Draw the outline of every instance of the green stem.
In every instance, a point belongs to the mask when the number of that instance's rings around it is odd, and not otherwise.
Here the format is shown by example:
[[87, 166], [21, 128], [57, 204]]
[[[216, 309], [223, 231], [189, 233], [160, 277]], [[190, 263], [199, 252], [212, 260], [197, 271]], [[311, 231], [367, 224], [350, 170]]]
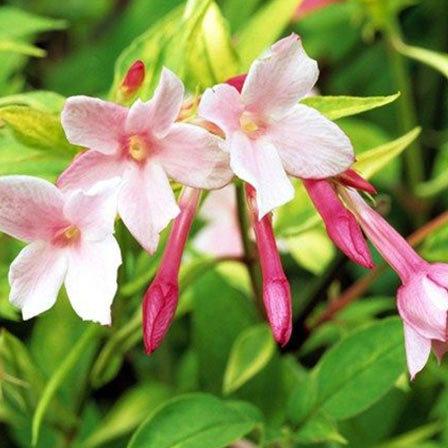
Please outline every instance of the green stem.
[[[408, 69], [405, 58], [395, 50], [395, 43], [401, 40], [401, 29], [396, 17], [391, 17], [384, 27], [384, 37], [393, 77], [397, 88], [402, 93], [398, 103], [399, 111], [399, 120], [402, 133], [408, 132], [417, 126], [417, 118], [414, 100], [412, 94], [412, 84], [409, 76]], [[417, 185], [424, 180], [424, 164], [422, 154], [422, 149], [418, 141], [415, 141], [404, 154], [406, 170], [406, 183], [413, 193]]]
[[257, 305], [261, 313], [264, 315], [264, 309], [262, 293], [261, 277], [259, 263], [258, 265], [256, 254], [256, 249], [253, 242], [250, 238], [250, 226], [247, 214], [246, 202], [244, 186], [241, 182], [236, 185], [237, 211], [240, 229], [244, 253], [244, 261], [247, 267]]

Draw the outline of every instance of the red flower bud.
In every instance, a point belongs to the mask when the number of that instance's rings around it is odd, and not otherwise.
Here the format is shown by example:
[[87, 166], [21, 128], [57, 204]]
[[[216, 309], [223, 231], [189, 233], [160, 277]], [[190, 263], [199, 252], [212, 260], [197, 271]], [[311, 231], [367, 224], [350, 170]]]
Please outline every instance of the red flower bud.
[[231, 78], [226, 81], [226, 84], [230, 85], [234, 87], [241, 93], [247, 74], [242, 74]]
[[131, 66], [128, 70], [122, 82], [121, 87], [122, 92], [129, 96], [135, 93], [142, 86], [145, 76], [145, 64], [140, 60], [136, 60]]

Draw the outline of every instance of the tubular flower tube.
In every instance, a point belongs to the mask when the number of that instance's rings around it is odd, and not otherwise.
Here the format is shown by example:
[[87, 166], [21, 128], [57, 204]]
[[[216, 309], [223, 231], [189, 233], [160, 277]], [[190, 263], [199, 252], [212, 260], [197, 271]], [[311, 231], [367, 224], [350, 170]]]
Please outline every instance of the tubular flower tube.
[[290, 286], [282, 267], [273, 232], [270, 215], [266, 215], [259, 221], [256, 203], [256, 193], [253, 187], [248, 184], [246, 186], [246, 193], [252, 224], [254, 229], [262, 273], [263, 285], [263, 300], [268, 319], [275, 339], [279, 344], [283, 346], [289, 341], [292, 330], [292, 310]]
[[337, 195], [333, 181], [329, 180], [304, 180], [304, 185], [312, 201], [324, 222], [328, 235], [337, 247], [353, 261], [369, 269], [374, 266], [369, 249], [355, 216], [346, 208]]
[[12, 263], [9, 271], [10, 293], [10, 302], [22, 310], [23, 319], [29, 319], [51, 308], [56, 301], [59, 290], [64, 282], [70, 303], [75, 311], [82, 319], [94, 321], [106, 325], [111, 324], [111, 315], [110, 308], [117, 289], [117, 270], [121, 263], [120, 249], [113, 235], [116, 212], [116, 195], [119, 179], [110, 180], [97, 185], [87, 192], [77, 190], [64, 194], [52, 184], [44, 180], [27, 176], [5, 176], [0, 179], [0, 231], [28, 243]]
[[122, 82], [120, 87], [120, 91], [126, 96], [131, 96], [135, 94], [139, 90], [143, 83], [145, 76], [145, 66], [143, 62], [137, 59], [131, 66], [127, 72]]
[[174, 221], [159, 269], [153, 281], [145, 294], [143, 302], [143, 331], [146, 354], [150, 354], [159, 347], [169, 328], [177, 307], [179, 292], [178, 276], [183, 253], [188, 236], [196, 211], [200, 196], [200, 190], [190, 188], [186, 188], [179, 201], [180, 213]]
[[225, 136], [224, 149], [230, 156], [230, 167], [237, 176], [254, 187], [256, 194], [257, 207], [260, 219], [275, 208], [291, 200], [294, 196], [294, 189], [287, 175], [309, 179], [323, 178], [337, 175], [348, 169], [354, 159], [353, 148], [348, 138], [338, 126], [313, 109], [297, 102], [311, 91], [318, 78], [317, 63], [306, 55], [298, 35], [292, 34], [273, 45], [268, 52], [256, 60], [250, 68], [246, 77], [242, 75], [205, 91], [199, 106], [199, 115], [220, 128]]
[[400, 277], [402, 284], [398, 290], [397, 299], [398, 310], [404, 324], [405, 344], [408, 368], [412, 379], [425, 365], [432, 349], [439, 361], [448, 350], [448, 329], [447, 325], [448, 311], [448, 265], [440, 263], [431, 264], [422, 259], [401, 235], [380, 215], [369, 206], [358, 193], [353, 190], [348, 190], [343, 193], [344, 200], [356, 215], [359, 222], [365, 233], [384, 258]]
[[211, 189], [220, 188], [229, 182], [232, 176], [228, 163], [228, 155], [220, 149], [221, 139], [198, 126], [176, 122], [183, 103], [184, 88], [179, 78], [167, 69], [163, 69], [159, 84], [152, 99], [147, 102], [136, 100], [130, 108], [95, 98], [80, 96], [71, 97], [66, 101], [62, 114], [62, 124], [69, 142], [89, 149], [74, 160], [58, 179], [58, 186], [66, 190], [77, 188], [86, 189], [100, 181], [118, 176], [123, 180], [118, 195], [118, 213], [129, 231], [148, 252], [153, 253], [157, 247], [160, 233], [180, 212], [169, 182], [169, 178], [189, 187]]

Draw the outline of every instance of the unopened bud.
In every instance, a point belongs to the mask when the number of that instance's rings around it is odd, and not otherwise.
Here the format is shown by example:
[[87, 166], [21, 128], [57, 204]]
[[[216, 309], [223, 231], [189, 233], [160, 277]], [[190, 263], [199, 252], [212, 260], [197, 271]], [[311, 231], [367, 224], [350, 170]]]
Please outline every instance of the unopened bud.
[[128, 70], [124, 78], [120, 87], [121, 90], [124, 95], [129, 96], [134, 95], [141, 87], [143, 83], [145, 76], [145, 64], [140, 60], [136, 60], [131, 66]]

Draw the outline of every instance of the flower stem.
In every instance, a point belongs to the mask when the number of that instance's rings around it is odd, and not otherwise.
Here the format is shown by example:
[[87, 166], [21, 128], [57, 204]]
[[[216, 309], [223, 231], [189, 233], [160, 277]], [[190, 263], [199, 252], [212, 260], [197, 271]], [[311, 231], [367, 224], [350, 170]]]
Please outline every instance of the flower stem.
[[260, 267], [257, 261], [256, 253], [256, 249], [250, 237], [250, 225], [247, 213], [246, 204], [246, 199], [244, 186], [241, 182], [236, 185], [237, 212], [244, 253], [244, 261], [247, 267], [251, 283], [257, 306], [262, 314], [264, 316], [264, 307], [263, 303], [261, 279]]
[[[399, 122], [402, 133], [408, 132], [417, 126], [417, 118], [414, 100], [412, 94], [412, 84], [409, 76], [408, 69], [405, 58], [396, 50], [396, 42], [401, 42], [401, 30], [397, 18], [394, 16], [389, 18], [383, 29], [385, 42], [390, 64], [391, 71], [397, 88], [401, 94], [398, 102], [399, 112]], [[413, 193], [417, 185], [424, 180], [424, 165], [422, 155], [422, 149], [418, 141], [415, 141], [404, 154], [406, 171], [406, 183]]]

